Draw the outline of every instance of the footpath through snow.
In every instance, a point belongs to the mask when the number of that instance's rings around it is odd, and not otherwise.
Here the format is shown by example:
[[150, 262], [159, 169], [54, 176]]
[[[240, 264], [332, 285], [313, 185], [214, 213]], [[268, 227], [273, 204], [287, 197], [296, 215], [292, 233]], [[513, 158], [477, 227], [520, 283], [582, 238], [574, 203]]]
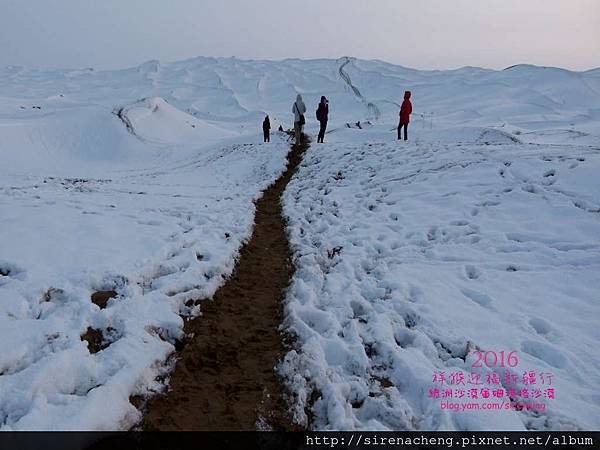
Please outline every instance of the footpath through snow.
[[287, 169], [262, 195], [257, 202], [252, 235], [242, 248], [233, 273], [224, 286], [217, 291], [212, 299], [201, 302], [201, 316], [186, 322], [184, 332], [189, 338], [177, 356], [177, 361], [171, 374], [167, 393], [152, 399], [144, 409], [143, 429], [164, 431], [199, 430], [289, 430], [293, 429], [280, 381], [274, 369], [286, 351], [279, 329], [282, 319], [282, 302], [293, 272], [293, 267], [282, 214], [281, 196], [297, 168], [308, 145], [294, 145], [289, 153]]

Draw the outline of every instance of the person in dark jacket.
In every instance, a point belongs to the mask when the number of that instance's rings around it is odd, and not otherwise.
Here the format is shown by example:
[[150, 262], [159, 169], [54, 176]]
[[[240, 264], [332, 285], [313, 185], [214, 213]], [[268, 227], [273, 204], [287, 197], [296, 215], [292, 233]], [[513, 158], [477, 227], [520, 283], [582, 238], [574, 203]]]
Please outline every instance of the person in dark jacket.
[[270, 142], [270, 128], [271, 128], [269, 116], [267, 115], [264, 120], [262, 125], [263, 127], [264, 141], [265, 143]]
[[407, 130], [410, 119], [410, 115], [412, 112], [412, 105], [410, 99], [411, 95], [411, 91], [405, 91], [403, 104], [402, 103], [399, 115], [400, 116], [400, 120], [398, 128], [398, 140], [402, 139], [401, 138], [401, 133], [403, 127], [404, 129], [404, 140], [407, 140]]
[[320, 124], [320, 130], [318, 136], [317, 143], [323, 143], [328, 121], [328, 111], [329, 113], [328, 105], [328, 101], [325, 96], [322, 96], [316, 112], [316, 117]]

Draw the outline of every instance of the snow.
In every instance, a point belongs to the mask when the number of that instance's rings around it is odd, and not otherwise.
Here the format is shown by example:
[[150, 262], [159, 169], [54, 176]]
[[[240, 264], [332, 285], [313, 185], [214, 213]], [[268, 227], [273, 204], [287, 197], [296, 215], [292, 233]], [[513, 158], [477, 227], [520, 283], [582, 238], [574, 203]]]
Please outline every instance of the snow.
[[[599, 182], [600, 154], [598, 147], [558, 145], [519, 144], [501, 139], [495, 146], [476, 143], [450, 144], [418, 137], [415, 142], [393, 142], [383, 135], [361, 142], [351, 130], [328, 145], [313, 145], [285, 193], [285, 213], [288, 218], [297, 271], [287, 299], [285, 329], [296, 337], [296, 349], [288, 354], [280, 370], [297, 399], [296, 419], [306, 424], [306, 407], [314, 416], [312, 426], [317, 429], [467, 430], [570, 429], [599, 429], [600, 411], [596, 387], [600, 383], [598, 318], [600, 314], [599, 294], [600, 245]], [[556, 400], [546, 400], [547, 411], [441, 411], [440, 401], [428, 397], [434, 373], [463, 371], [466, 379], [473, 370], [474, 350], [518, 353], [519, 365], [510, 371], [518, 375], [533, 370], [552, 374]], [[502, 381], [506, 369], [494, 368]], [[460, 131], [468, 143], [473, 134]]]
[[[45, 100], [37, 91], [38, 85], [24, 83], [19, 91], [36, 97], [2, 102], [0, 190], [0, 270], [0, 423], [3, 430], [48, 429], [128, 429], [141, 415], [128, 400], [131, 395], [145, 395], [162, 387], [155, 378], [166, 371], [175, 342], [182, 337], [183, 316], [199, 314], [199, 307], [187, 301], [210, 297], [232, 271], [240, 245], [251, 233], [254, 211], [253, 200], [284, 170], [288, 144], [280, 139], [268, 146], [247, 143], [258, 140], [198, 119], [155, 96], [138, 100], [135, 91], [128, 100], [122, 93], [100, 105], [88, 99], [97, 92], [71, 93]], [[89, 327], [102, 331], [110, 346], [93, 354], [81, 337]], [[120, 295], [103, 310], [90, 301], [92, 292], [114, 289]], [[56, 82], [50, 75], [45, 83]]]
[[[314, 144], [283, 198], [297, 270], [286, 301], [284, 328], [296, 335], [296, 346], [279, 369], [296, 398], [297, 419], [306, 422], [304, 406], [311, 408], [316, 429], [598, 429], [598, 316], [599, 215], [598, 152], [600, 145], [600, 74], [521, 65], [502, 71], [468, 68], [449, 71], [419, 71], [377, 61], [325, 60], [245, 61], [233, 58], [198, 58], [173, 63], [149, 62], [130, 69], [105, 72], [90, 69], [43, 71], [14, 66], [0, 69], [0, 430], [128, 429], [141, 417], [128, 399], [160, 390], [186, 316], [201, 314], [201, 299], [210, 297], [233, 269], [240, 246], [251, 234], [254, 200], [283, 171], [288, 143], [276, 132], [271, 145], [260, 144], [262, 118], [269, 113], [273, 130], [291, 127], [291, 104], [299, 92], [308, 106], [307, 132], [317, 133], [314, 111], [322, 94], [330, 99], [330, 123], [325, 145]], [[504, 411], [443, 412], [427, 395], [433, 370], [468, 369], [472, 357], [464, 354], [474, 349], [518, 351], [521, 368], [555, 372], [557, 398], [544, 413]], [[408, 144], [394, 142], [398, 106], [406, 89], [412, 90], [414, 107]], [[88, 328], [102, 330], [109, 346], [93, 354], [81, 338]], [[89, 300], [92, 292], [114, 289], [119, 295], [102, 310]]]
[[[72, 179], [31, 175], [19, 186], [9, 177], [1, 199], [3, 238], [0, 267], [8, 268], [9, 274], [1, 279], [2, 350], [0, 354], [0, 385], [5, 427], [11, 429], [108, 429], [133, 423], [138, 412], [127, 401], [130, 394], [142, 394], [156, 384], [153, 379], [181, 333], [183, 322], [179, 314], [195, 313], [184, 304], [187, 300], [210, 297], [233, 268], [235, 256], [242, 242], [250, 235], [254, 211], [252, 200], [283, 170], [286, 145], [277, 143], [267, 154], [261, 146], [232, 146], [205, 151], [190, 159], [157, 166], [151, 170], [105, 171], [100, 178]], [[88, 327], [111, 331], [112, 346], [92, 356], [80, 336]], [[96, 290], [116, 290], [121, 296], [102, 310], [90, 302], [90, 295]]]

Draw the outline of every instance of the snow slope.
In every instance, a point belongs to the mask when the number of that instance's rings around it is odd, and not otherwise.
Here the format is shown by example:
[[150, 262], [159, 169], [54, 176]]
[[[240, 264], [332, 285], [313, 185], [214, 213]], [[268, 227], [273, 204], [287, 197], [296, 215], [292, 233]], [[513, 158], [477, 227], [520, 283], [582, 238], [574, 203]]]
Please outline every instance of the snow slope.
[[[78, 178], [30, 175], [23, 179], [2, 176], [0, 207], [2, 211], [2, 246], [0, 265], [6, 276], [0, 277], [0, 331], [2, 338], [0, 357], [0, 402], [4, 429], [111, 429], [131, 426], [138, 418], [138, 411], [128, 402], [131, 394], [144, 394], [158, 386], [154, 380], [181, 334], [183, 322], [180, 316], [199, 313], [187, 300], [209, 297], [233, 269], [235, 256], [242, 242], [250, 235], [254, 210], [251, 201], [282, 171], [286, 146], [280, 144], [267, 155], [259, 146], [231, 146], [204, 152], [189, 160], [161, 165], [150, 170], [106, 171], [96, 177]], [[110, 346], [92, 355], [80, 337], [89, 327], [99, 330]], [[94, 291], [115, 290], [120, 296], [101, 309], [89, 300]]]
[[[197, 58], [173, 63], [151, 61], [134, 68], [107, 72], [90, 69], [45, 71], [13, 66], [0, 69], [0, 429], [126, 429], [140, 418], [128, 398], [157, 390], [182, 329], [182, 316], [199, 313], [201, 307], [188, 301], [210, 296], [232, 270], [238, 249], [251, 232], [254, 198], [283, 171], [287, 143], [276, 135], [272, 145], [258, 145], [263, 114], [270, 114], [272, 126], [291, 128], [291, 102], [301, 92], [309, 109], [307, 132], [317, 132], [313, 112], [321, 95], [330, 98], [329, 144], [313, 148], [285, 198], [299, 271], [288, 301], [286, 327], [298, 333], [298, 356], [290, 355], [286, 367], [298, 371], [289, 385], [297, 389], [299, 411], [310, 396], [316, 373], [327, 372], [320, 386], [324, 399], [314, 405], [317, 428], [411, 427], [415, 428], [542, 427], [596, 427], [585, 382], [562, 380], [571, 398], [562, 409], [527, 421], [524, 414], [505, 414], [502, 422], [482, 422], [446, 413], [422, 419], [432, 406], [419, 391], [433, 367], [443, 367], [449, 359], [437, 353], [435, 341], [459, 354], [466, 339], [488, 349], [510, 344], [529, 363], [554, 364], [597, 382], [597, 334], [587, 323], [575, 328], [576, 312], [592, 321], [599, 286], [590, 275], [597, 258], [597, 185], [593, 175], [600, 138], [600, 87], [598, 71], [576, 72], [522, 65], [502, 71], [467, 68], [450, 71], [418, 71], [377, 61], [327, 60], [244, 61], [233, 58]], [[371, 356], [366, 355], [361, 339], [376, 349], [385, 342], [387, 355], [404, 364], [376, 368], [398, 387], [399, 373], [411, 374], [398, 391], [388, 388], [392, 404], [377, 395], [355, 410], [348, 406], [348, 377], [352, 376], [357, 400], [373, 384]], [[483, 325], [459, 328], [442, 321], [440, 304], [454, 302], [476, 324], [483, 316], [500, 324], [497, 333], [485, 338]], [[399, 105], [405, 89], [413, 90], [414, 110], [407, 149], [392, 143]], [[395, 316], [378, 298], [381, 280], [368, 273], [384, 261], [384, 289], [394, 300]], [[93, 354], [81, 337], [89, 328], [100, 331], [107, 347]], [[102, 309], [89, 300], [97, 290], [116, 290], [119, 296]], [[363, 332], [353, 315], [374, 314], [372, 325], [389, 322], [381, 331]], [[318, 271], [339, 259], [358, 272], [342, 271], [329, 280]], [[350, 327], [347, 339], [355, 353], [335, 352], [344, 347], [328, 328]], [[323, 191], [339, 189], [352, 172], [353, 184], [339, 192], [338, 206], [330, 206]], [[415, 346], [410, 355], [392, 346], [389, 326], [404, 347]], [[529, 222], [541, 216], [548, 229], [534, 235]], [[403, 331], [411, 306], [422, 320]], [[378, 202], [384, 187], [400, 208]], [[503, 304], [514, 306], [521, 319], [508, 321]], [[306, 217], [319, 211], [329, 219], [305, 224]], [[400, 264], [394, 259], [398, 249], [408, 250], [410, 258]], [[422, 298], [412, 306], [399, 302], [404, 296]], [[539, 311], [543, 292], [553, 306]], [[503, 183], [514, 184], [512, 194], [498, 191]], [[579, 360], [573, 356], [575, 338], [581, 341]], [[486, 203], [496, 193], [504, 206]], [[333, 243], [325, 263], [318, 256]], [[365, 242], [349, 255], [350, 242]], [[531, 308], [515, 300], [532, 297]], [[487, 236], [477, 244], [470, 241], [478, 233]], [[510, 160], [503, 179], [497, 173]], [[572, 296], [579, 308], [563, 302]], [[330, 218], [333, 210], [345, 219]]]
[[[600, 180], [600, 147], [503, 143], [493, 145], [429, 142], [391, 143], [387, 137], [371, 135], [367, 143], [348, 130], [346, 138], [336, 137], [336, 142], [312, 147], [286, 192], [285, 205], [297, 270], [287, 301], [285, 329], [297, 337], [296, 349], [289, 353], [280, 370], [296, 399], [296, 419], [317, 429], [465, 430], [572, 429], [600, 429], [600, 402], [595, 388], [600, 382], [598, 318], [600, 314]], [[449, 387], [431, 380], [442, 371], [447, 379], [452, 372], [462, 372], [465, 381], [476, 372], [484, 381], [494, 371], [501, 383], [491, 387], [509, 389], [540, 388], [541, 396], [522, 401], [546, 404], [543, 411], [482, 410], [450, 411], [441, 409], [441, 400], [430, 396], [429, 389]], [[477, 359], [473, 351], [515, 352], [520, 361], [516, 367], [472, 368]], [[545, 398], [540, 375], [550, 373], [556, 399]], [[523, 384], [522, 373], [536, 371], [537, 385]], [[506, 371], [517, 376], [518, 383], [505, 382]], [[449, 401], [485, 403], [483, 399], [453, 399]], [[449, 388], [483, 388], [468, 384]]]
[[[199, 314], [199, 306], [193, 302], [211, 296], [233, 269], [240, 245], [251, 233], [254, 210], [252, 201], [283, 171], [288, 145], [280, 140], [268, 147], [248, 143], [254, 139], [200, 120], [156, 97], [137, 100], [138, 92], [131, 92], [131, 101], [120, 94], [102, 105], [84, 97], [89, 93], [52, 95], [52, 87], [40, 98], [35, 86], [24, 82], [19, 92], [37, 97], [4, 100], [0, 125], [2, 162], [0, 170], [0, 426], [4, 430], [49, 429], [127, 429], [141, 417], [130, 401], [131, 395], [145, 395], [161, 387], [156, 377], [166, 370], [167, 359], [182, 336], [183, 316]], [[119, 294], [103, 309], [91, 302], [93, 292], [114, 290]], [[91, 328], [101, 334], [101, 351], [95, 353], [82, 338]]]

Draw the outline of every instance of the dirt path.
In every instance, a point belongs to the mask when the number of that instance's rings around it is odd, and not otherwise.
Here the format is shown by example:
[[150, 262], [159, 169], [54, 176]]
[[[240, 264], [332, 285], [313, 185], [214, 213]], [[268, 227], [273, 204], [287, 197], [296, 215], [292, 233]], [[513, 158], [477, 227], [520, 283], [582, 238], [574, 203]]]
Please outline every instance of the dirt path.
[[281, 385], [273, 370], [285, 350], [278, 328], [282, 320], [281, 302], [293, 272], [280, 201], [282, 192], [295, 172], [308, 145], [291, 147], [287, 171], [256, 202], [255, 226], [252, 238], [242, 249], [236, 269], [228, 281], [215, 295], [213, 300], [204, 300], [201, 304], [202, 316], [186, 322], [185, 333], [194, 335], [181, 351], [172, 375], [168, 393], [151, 399], [147, 404], [142, 426], [144, 430], [255, 430], [258, 425], [277, 430], [287, 430], [292, 428], [286, 416], [286, 408]]

